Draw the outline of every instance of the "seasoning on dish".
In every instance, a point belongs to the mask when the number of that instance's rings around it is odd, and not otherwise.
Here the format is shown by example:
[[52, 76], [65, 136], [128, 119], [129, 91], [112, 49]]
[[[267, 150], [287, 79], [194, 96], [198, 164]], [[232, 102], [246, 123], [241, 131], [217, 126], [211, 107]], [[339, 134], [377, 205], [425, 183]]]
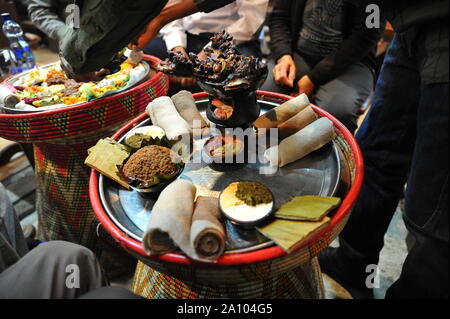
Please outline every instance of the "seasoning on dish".
[[244, 148], [243, 142], [233, 137], [228, 137], [222, 135], [216, 136], [212, 138], [205, 143], [205, 149], [208, 156], [216, 158], [224, 158], [233, 157], [239, 154]]
[[164, 137], [165, 133], [163, 129], [157, 126], [146, 126], [144, 127], [140, 127], [134, 130], [127, 135], [125, 139], [125, 143], [129, 146], [133, 148], [138, 149], [145, 146], [156, 144], [158, 145]]
[[159, 183], [161, 179], [170, 179], [177, 174], [179, 167], [176, 162], [178, 155], [167, 148], [155, 145], [151, 145], [143, 148], [134, 153], [123, 167], [123, 174], [131, 180], [140, 182], [140, 187], [145, 188]]
[[240, 224], [246, 226], [253, 226], [267, 219], [271, 214], [274, 207], [274, 199], [272, 194], [268, 188], [261, 184], [253, 182], [238, 182], [230, 185], [222, 192], [219, 201], [221, 210], [224, 215], [236, 224]]

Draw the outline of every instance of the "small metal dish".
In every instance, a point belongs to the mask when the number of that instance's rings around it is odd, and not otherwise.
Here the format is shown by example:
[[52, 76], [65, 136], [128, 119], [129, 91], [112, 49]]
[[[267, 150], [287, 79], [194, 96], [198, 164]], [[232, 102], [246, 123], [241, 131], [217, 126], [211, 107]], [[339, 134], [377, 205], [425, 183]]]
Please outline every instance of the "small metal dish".
[[[259, 226], [261, 226], [271, 221], [273, 218], [275, 210], [275, 198], [272, 192], [267, 187], [263, 185], [272, 195], [272, 202], [270, 208], [263, 214], [257, 218], [250, 220], [241, 220], [233, 216], [226, 212], [222, 205], [222, 197], [225, 190], [220, 193], [219, 200], [219, 208], [222, 215], [229, 220], [235, 225], [246, 229], [250, 229]], [[252, 206], [247, 206], [250, 208]]]
[[179, 176], [183, 173], [185, 165], [184, 164], [180, 164], [175, 174], [172, 178], [165, 180], [163, 180], [157, 184], [154, 185], [150, 187], [142, 188], [135, 186], [133, 182], [129, 182], [128, 184], [132, 190], [136, 191], [140, 196], [146, 199], [151, 199], [156, 197], [169, 185], [174, 181], [179, 178]]
[[[211, 162], [210, 165], [220, 167], [227, 167], [233, 165], [245, 164], [246, 158], [245, 150], [246, 152], [245, 142], [240, 140], [233, 137], [228, 137], [224, 135], [215, 135], [208, 139], [205, 143], [203, 147], [203, 151], [206, 156], [209, 160]], [[239, 143], [240, 147], [235, 153], [222, 156], [218, 156], [212, 155], [212, 151], [216, 148], [224, 146], [228, 142], [234, 142]]]
[[131, 131], [127, 134], [125, 136], [121, 143], [125, 145], [131, 149], [133, 153], [139, 150], [140, 148], [151, 145], [157, 145], [161, 146], [168, 147], [170, 146], [170, 142], [165, 135], [162, 135], [162, 137], [151, 137], [151, 139], [147, 142], [149, 143], [142, 143], [140, 147], [138, 147], [131, 145], [127, 142], [128, 138], [133, 136], [139, 134], [145, 135], [145, 132], [150, 130], [150, 128], [159, 129], [163, 131], [161, 132], [165, 132], [160, 128], [152, 125], [148, 125], [148, 126], [139, 127]]

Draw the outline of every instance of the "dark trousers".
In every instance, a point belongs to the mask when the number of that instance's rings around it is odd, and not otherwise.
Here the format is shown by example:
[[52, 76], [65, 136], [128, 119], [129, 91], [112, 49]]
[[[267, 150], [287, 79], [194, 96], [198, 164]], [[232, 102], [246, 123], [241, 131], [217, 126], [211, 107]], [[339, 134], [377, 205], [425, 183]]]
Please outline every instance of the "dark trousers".
[[[186, 49], [189, 54], [191, 52], [196, 54], [200, 53], [205, 46], [209, 43], [210, 39], [213, 35], [212, 33], [205, 33], [198, 35], [194, 35], [187, 32], [187, 47]], [[151, 55], [155, 56], [161, 59], [166, 59], [168, 56], [167, 52], [167, 48], [165, 42], [162, 38], [158, 37], [153, 40], [144, 48], [144, 52]], [[241, 54], [247, 56], [262, 57], [261, 49], [260, 44], [257, 40], [251, 40], [239, 44], [237, 47]]]
[[407, 182], [407, 190], [405, 196], [405, 221], [408, 231], [415, 237], [416, 241], [404, 263], [400, 277], [387, 292], [387, 298], [448, 298], [449, 244], [449, 198], [448, 194], [449, 164], [449, 96], [448, 73], [448, 24], [437, 22], [396, 36], [386, 57], [376, 89], [373, 106], [356, 137], [362, 150], [366, 167], [363, 187], [350, 220], [340, 237], [340, 253], [351, 260], [355, 277], [364, 275], [367, 264], [378, 264], [380, 252], [384, 244], [383, 239]]
[[[340, 121], [353, 133], [357, 130], [357, 121], [359, 117], [359, 109], [368, 98], [374, 87], [374, 75], [368, 66], [361, 62], [359, 62], [352, 65], [342, 74], [319, 87], [317, 87], [311, 101], [334, 116]], [[305, 75], [309, 73], [315, 65], [311, 60], [294, 52], [293, 57], [296, 65], [297, 71], [294, 88], [278, 85], [275, 81], [273, 75], [270, 73], [261, 90], [276, 92], [289, 95], [298, 91], [296, 83]], [[268, 67], [271, 72], [275, 66], [275, 61], [269, 60]]]

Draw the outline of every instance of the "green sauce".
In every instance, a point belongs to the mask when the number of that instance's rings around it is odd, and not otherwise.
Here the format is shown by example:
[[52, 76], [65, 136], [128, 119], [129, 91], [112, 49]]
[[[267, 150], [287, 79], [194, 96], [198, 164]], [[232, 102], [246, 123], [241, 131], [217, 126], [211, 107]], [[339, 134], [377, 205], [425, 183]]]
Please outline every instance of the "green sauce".
[[237, 188], [236, 197], [243, 201], [250, 206], [256, 206], [262, 204], [267, 204], [273, 202], [273, 196], [271, 192], [264, 186], [258, 183], [254, 182], [239, 182]]

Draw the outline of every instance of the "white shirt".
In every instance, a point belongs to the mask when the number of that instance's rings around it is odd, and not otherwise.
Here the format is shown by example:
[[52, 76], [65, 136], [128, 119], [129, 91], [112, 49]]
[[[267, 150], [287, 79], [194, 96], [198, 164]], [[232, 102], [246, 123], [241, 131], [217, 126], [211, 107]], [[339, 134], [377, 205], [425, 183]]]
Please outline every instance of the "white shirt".
[[197, 35], [201, 33], [213, 33], [225, 30], [232, 35], [237, 43], [252, 40], [264, 22], [266, 15], [269, 0], [238, 0], [228, 5], [209, 13], [200, 12], [184, 18], [174, 21], [166, 26], [161, 30], [161, 34], [166, 44], [168, 51], [178, 46], [187, 47], [187, 39], [186, 32]]

